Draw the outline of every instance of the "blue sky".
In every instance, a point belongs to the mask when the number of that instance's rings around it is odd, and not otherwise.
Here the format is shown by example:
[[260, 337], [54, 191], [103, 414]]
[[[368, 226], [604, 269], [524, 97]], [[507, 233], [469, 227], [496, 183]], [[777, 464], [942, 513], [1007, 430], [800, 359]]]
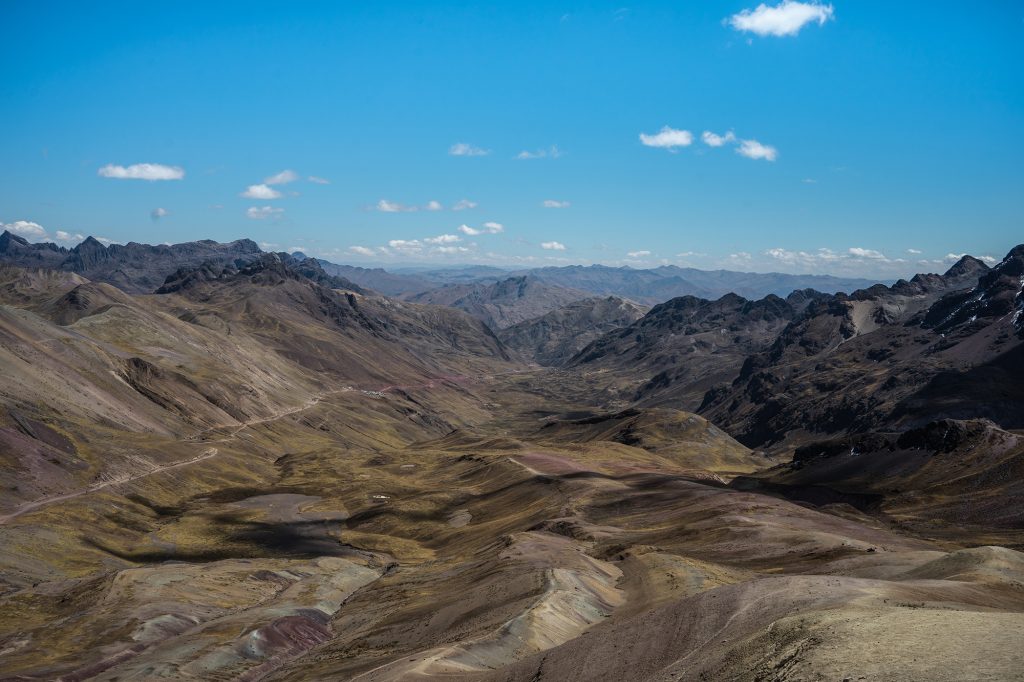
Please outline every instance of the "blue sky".
[[950, 253], [1000, 257], [1024, 237], [1024, 4], [1010, 3], [836, 1], [829, 4], [789, 2], [519, 3], [86, 3], [6, 2], [0, 9], [0, 222], [34, 240], [51, 239], [70, 245], [88, 233], [114, 241], [172, 242], [250, 237], [276, 250], [295, 248], [342, 263], [631, 264], [640, 267], [663, 263], [760, 271], [825, 272], [888, 277], [941, 269]]

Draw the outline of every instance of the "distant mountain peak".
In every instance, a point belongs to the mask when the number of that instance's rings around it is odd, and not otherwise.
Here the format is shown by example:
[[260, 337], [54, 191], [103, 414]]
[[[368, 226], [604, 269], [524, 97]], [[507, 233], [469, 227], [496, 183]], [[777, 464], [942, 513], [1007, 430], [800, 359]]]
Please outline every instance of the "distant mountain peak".
[[955, 264], [949, 268], [943, 276], [948, 278], [951, 277], [962, 277], [971, 275], [976, 276], [989, 270], [989, 267], [982, 261], [970, 255], [963, 255]]

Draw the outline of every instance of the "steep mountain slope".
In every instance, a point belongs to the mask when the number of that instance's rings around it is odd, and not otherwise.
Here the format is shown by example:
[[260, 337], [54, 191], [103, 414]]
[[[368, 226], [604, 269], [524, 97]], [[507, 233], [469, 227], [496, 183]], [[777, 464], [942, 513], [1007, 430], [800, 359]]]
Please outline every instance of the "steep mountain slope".
[[567, 304], [588, 297], [583, 292], [543, 283], [535, 278], [523, 276], [505, 279], [491, 284], [451, 284], [410, 297], [412, 302], [450, 307], [460, 309], [481, 320], [493, 330], [503, 329], [519, 322], [540, 316]]
[[749, 358], [732, 384], [710, 391], [700, 412], [750, 446], [792, 444], [836, 434], [912, 428], [939, 418], [989, 418], [1005, 428], [1024, 427], [1024, 417], [1015, 406], [1021, 395], [1021, 324], [1015, 313], [1021, 303], [1021, 273], [1024, 269], [1024, 249], [1017, 247], [991, 271], [975, 260], [964, 260], [942, 276], [926, 276], [814, 302], [785, 328], [770, 348]]
[[505, 345], [542, 365], [551, 366], [560, 366], [575, 355], [588, 344], [608, 332], [625, 327], [640, 318], [647, 311], [644, 307], [616, 297], [589, 298], [574, 302], [535, 318], [525, 320], [501, 330], [499, 337]]
[[206, 262], [221, 264], [250, 260], [262, 252], [254, 241], [243, 239], [224, 244], [208, 240], [171, 245], [151, 245], [135, 243], [104, 245], [94, 238], [88, 237], [80, 244], [70, 249], [49, 243], [30, 244], [21, 237], [5, 232], [0, 238], [0, 262], [23, 267], [41, 267], [59, 269], [79, 274], [93, 281], [109, 283], [129, 293], [150, 293], [161, 285], [166, 277], [180, 267], [194, 267]]
[[900, 433], [861, 434], [813, 443], [797, 449], [791, 462], [733, 481], [734, 488], [763, 491], [816, 504], [840, 503], [887, 516], [905, 527], [935, 536], [972, 532], [982, 542], [999, 542], [999, 533], [1018, 531], [1024, 524], [1024, 511], [1019, 503], [1024, 497], [1024, 437], [1002, 430], [987, 420], [961, 420], [943, 419]]
[[652, 308], [644, 317], [627, 327], [607, 334], [588, 345], [568, 365], [582, 371], [599, 372], [606, 376], [609, 387], [645, 404], [670, 404], [694, 411], [712, 386], [735, 377], [747, 356], [768, 347], [783, 328], [808, 302], [825, 295], [807, 291], [793, 293], [786, 301], [773, 295], [758, 301], [749, 301], [731, 293], [713, 302], [689, 296], [677, 298]]

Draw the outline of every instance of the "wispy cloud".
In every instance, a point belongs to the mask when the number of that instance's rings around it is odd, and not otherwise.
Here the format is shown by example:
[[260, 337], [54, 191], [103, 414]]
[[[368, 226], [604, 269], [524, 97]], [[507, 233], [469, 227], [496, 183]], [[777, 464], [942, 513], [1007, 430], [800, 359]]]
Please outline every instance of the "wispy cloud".
[[402, 212], [410, 212], [417, 211], [419, 207], [413, 206], [409, 206], [399, 203], [389, 201], [385, 199], [380, 199], [376, 205], [376, 210], [383, 212], [393, 213]]
[[84, 240], [85, 236], [79, 233], [72, 234], [62, 230], [57, 230], [55, 234], [57, 241], [78, 243]]
[[834, 17], [834, 7], [830, 4], [826, 5], [815, 2], [806, 3], [793, 0], [785, 0], [776, 6], [769, 6], [762, 3], [754, 9], [746, 9], [728, 18], [727, 23], [737, 31], [753, 33], [760, 36], [796, 36], [806, 24], [816, 22], [821, 26]]
[[363, 246], [356, 245], [348, 247], [348, 251], [354, 254], [365, 256], [373, 256], [377, 253], [371, 248]]
[[721, 147], [736, 140], [735, 134], [731, 131], [726, 132], [724, 135], [719, 135], [709, 131], [704, 131], [701, 136], [703, 143], [708, 146], [715, 147]]
[[763, 144], [755, 140], [742, 140], [736, 150], [737, 153], [745, 157], [756, 160], [760, 160], [775, 161], [778, 155], [777, 149], [772, 146]]
[[548, 158], [555, 159], [559, 158], [562, 154], [561, 150], [555, 145], [553, 145], [546, 149], [540, 149], [533, 151], [523, 150], [514, 157], [518, 160], [528, 160]]
[[641, 142], [644, 146], [667, 149], [672, 151], [680, 147], [686, 147], [691, 145], [693, 141], [693, 135], [690, 131], [686, 130], [675, 129], [665, 125], [659, 132], [652, 134], [640, 133], [639, 138]]
[[923, 253], [921, 250], [916, 249], [912, 248], [908, 248], [906, 253], [913, 255], [919, 255]]
[[874, 249], [859, 247], [850, 247], [843, 251], [837, 251], [827, 248], [820, 248], [814, 251], [797, 251], [776, 247], [765, 251], [764, 254], [777, 264], [784, 265], [786, 270], [808, 272], [827, 272], [833, 274], [859, 274], [903, 271], [908, 262], [902, 258], [891, 258], [881, 251]]
[[295, 181], [299, 179], [298, 174], [291, 170], [284, 170], [263, 180], [264, 184], [268, 185], [287, 184]]
[[631, 258], [641, 258], [645, 257], [650, 256], [652, 252], [648, 250], [639, 250], [627, 252], [627, 256]]
[[474, 228], [464, 224], [459, 227], [459, 231], [468, 236], [476, 236], [486, 234], [497, 234], [504, 231], [504, 227], [502, 224], [495, 222], [485, 222], [481, 228]]
[[439, 244], [449, 244], [461, 241], [459, 236], [452, 234], [443, 234], [435, 237], [425, 238], [423, 241], [428, 244], [438, 245]]
[[461, 142], [453, 145], [449, 148], [449, 155], [456, 156], [484, 156], [489, 154], [490, 150], [485, 149], [466, 143]]
[[278, 218], [284, 213], [284, 209], [270, 206], [265, 206], [261, 207], [251, 207], [246, 210], [246, 216], [251, 219], [255, 219], [260, 220], [270, 218]]
[[[954, 264], [965, 256], [970, 255], [966, 253], [954, 254], [956, 253], [949, 253], [942, 259], [947, 264]], [[993, 265], [999, 260], [993, 256], [985, 255], [980, 256], [976, 256], [977, 259], [982, 261], [989, 265]]]
[[546, 250], [550, 250], [563, 251], [567, 249], [565, 245], [557, 241], [550, 241], [541, 243], [541, 248]]
[[171, 215], [167, 209], [158, 207], [152, 210], [150, 215], [153, 220], [156, 221], [169, 215]]
[[396, 239], [388, 241], [388, 245], [391, 249], [403, 253], [420, 252], [423, 248], [423, 244], [418, 240], [409, 240]]
[[248, 186], [246, 190], [240, 193], [240, 197], [263, 200], [270, 200], [277, 199], [283, 196], [282, 193], [265, 184], [257, 184]]
[[117, 179], [135, 179], [151, 181], [172, 180], [180, 180], [184, 178], [185, 172], [183, 168], [176, 166], [169, 166], [160, 164], [143, 163], [126, 166], [110, 164], [101, 167], [98, 171], [98, 176]]
[[567, 208], [571, 205], [569, 201], [555, 200], [551, 199], [547, 199], [542, 202], [542, 206], [545, 208], [552, 208], [556, 209]]
[[[384, 199], [382, 199], [373, 207], [373, 210], [390, 213], [409, 212], [425, 211], [432, 212], [444, 211], [445, 207], [441, 202], [432, 199], [422, 206], [416, 205], [409, 205]], [[451, 206], [451, 210], [458, 211], [476, 207], [477, 203], [464, 199], [457, 202]]]
[[316, 184], [326, 185], [331, 184], [329, 180], [325, 178], [311, 175], [307, 178], [309, 182]]

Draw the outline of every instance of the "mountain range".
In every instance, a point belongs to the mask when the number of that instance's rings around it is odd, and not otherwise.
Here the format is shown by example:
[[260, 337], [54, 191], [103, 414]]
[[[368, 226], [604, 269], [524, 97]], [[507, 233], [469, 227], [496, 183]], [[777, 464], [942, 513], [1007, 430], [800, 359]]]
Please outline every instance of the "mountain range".
[[71, 250], [4, 234], [0, 239], [0, 665], [5, 679], [482, 680], [1012, 679], [1019, 675], [1024, 619], [1024, 244], [993, 266], [966, 256], [944, 273], [826, 292], [767, 276], [742, 281], [739, 274], [587, 267], [513, 272], [483, 268], [389, 272], [340, 266], [297, 254], [263, 252], [252, 242], [106, 246], [90, 238]]

